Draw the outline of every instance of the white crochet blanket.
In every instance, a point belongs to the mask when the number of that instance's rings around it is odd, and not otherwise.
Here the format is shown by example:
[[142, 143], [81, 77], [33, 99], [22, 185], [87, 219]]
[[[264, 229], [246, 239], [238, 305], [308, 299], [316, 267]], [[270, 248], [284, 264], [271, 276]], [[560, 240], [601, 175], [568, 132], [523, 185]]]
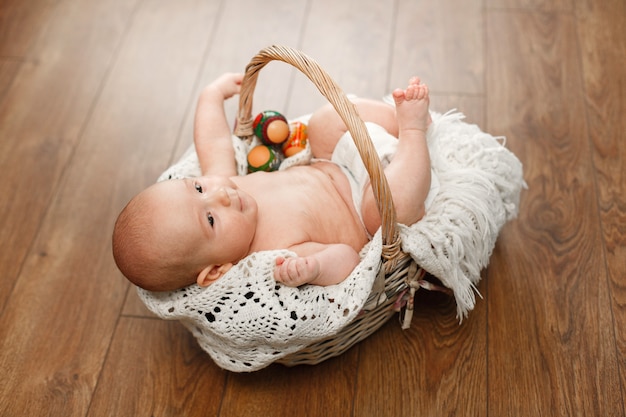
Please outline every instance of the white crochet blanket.
[[[317, 341], [335, 334], [356, 317], [366, 301], [379, 268], [382, 247], [380, 230], [361, 252], [361, 262], [349, 277], [338, 285], [324, 287], [307, 285], [299, 288], [292, 288], [276, 283], [273, 278], [274, 261], [277, 255], [288, 253], [285, 249], [251, 254], [232, 268], [223, 278], [206, 288], [193, 285], [178, 291], [158, 293], [137, 289], [140, 297], [147, 307], [160, 318], [179, 320], [194, 334], [200, 345], [221, 368], [237, 372], [258, 370], [283, 357]], [[494, 137], [481, 131], [477, 126], [464, 123], [462, 114], [450, 112], [444, 115], [433, 113], [433, 122], [427, 134], [432, 167], [439, 180], [440, 188], [424, 218], [410, 227], [399, 226], [404, 249], [424, 269], [438, 278], [454, 292], [459, 319], [465, 317], [475, 304], [475, 286], [480, 278], [480, 272], [487, 264], [499, 232], [504, 223], [516, 216], [521, 189], [524, 185], [521, 162]], [[159, 180], [200, 175], [197, 157], [192, 147], [177, 163], [162, 174]], [[245, 175], [248, 145], [233, 136], [239, 173]], [[283, 161], [282, 168], [309, 162], [311, 152], [307, 150]]]

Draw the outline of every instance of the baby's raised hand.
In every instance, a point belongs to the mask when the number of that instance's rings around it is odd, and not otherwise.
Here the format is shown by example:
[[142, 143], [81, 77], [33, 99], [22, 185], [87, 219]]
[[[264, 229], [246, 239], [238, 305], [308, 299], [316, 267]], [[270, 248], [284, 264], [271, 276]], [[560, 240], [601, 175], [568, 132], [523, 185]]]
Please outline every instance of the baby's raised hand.
[[276, 257], [276, 266], [274, 270], [274, 276], [277, 281], [289, 286], [296, 287], [310, 282], [314, 280], [319, 276], [320, 270], [319, 262], [314, 257], [291, 257], [287, 258], [281, 257]]
[[222, 95], [225, 100], [240, 92], [240, 89], [243, 77], [243, 74], [237, 73], [225, 73], [216, 79], [205, 88], [210, 89], [215, 89], [219, 91]]

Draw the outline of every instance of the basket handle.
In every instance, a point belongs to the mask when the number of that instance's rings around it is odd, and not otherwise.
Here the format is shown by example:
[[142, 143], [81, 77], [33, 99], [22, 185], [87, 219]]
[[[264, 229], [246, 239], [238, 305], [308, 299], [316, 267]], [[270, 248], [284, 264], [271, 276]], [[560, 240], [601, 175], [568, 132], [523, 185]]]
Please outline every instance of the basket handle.
[[347, 97], [343, 91], [314, 60], [301, 52], [285, 46], [274, 45], [263, 49], [255, 56], [251, 60], [247, 66], [241, 86], [237, 124], [235, 134], [243, 139], [251, 137], [253, 133], [252, 124], [252, 98], [260, 70], [272, 60], [277, 60], [290, 64], [299, 70], [311, 80], [323, 95], [333, 106], [347, 127], [353, 139], [370, 178], [381, 219], [383, 251], [382, 256], [385, 261], [385, 270], [390, 271], [394, 269], [397, 262], [406, 255], [401, 250], [401, 244], [396, 226], [396, 214], [390, 189], [377, 153], [363, 121], [358, 114], [356, 107]]

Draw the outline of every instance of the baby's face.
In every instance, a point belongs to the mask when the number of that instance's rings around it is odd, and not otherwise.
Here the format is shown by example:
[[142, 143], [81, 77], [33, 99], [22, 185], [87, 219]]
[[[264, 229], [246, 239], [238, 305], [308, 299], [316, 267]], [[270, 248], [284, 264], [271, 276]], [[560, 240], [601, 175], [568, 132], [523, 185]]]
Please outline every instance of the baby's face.
[[235, 263], [247, 255], [256, 232], [257, 216], [257, 202], [228, 178], [216, 176], [201, 177], [166, 181], [156, 184], [146, 191], [153, 192], [157, 201], [153, 206], [158, 219], [157, 224], [160, 229], [159, 238], [188, 252], [191, 262], [200, 263], [205, 265]]

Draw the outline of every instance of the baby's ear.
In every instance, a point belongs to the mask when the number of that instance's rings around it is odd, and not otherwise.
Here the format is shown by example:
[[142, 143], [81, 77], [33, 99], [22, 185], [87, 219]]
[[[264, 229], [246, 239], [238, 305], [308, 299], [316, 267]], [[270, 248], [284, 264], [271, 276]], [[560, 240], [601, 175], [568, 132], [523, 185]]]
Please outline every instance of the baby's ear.
[[231, 262], [226, 264], [218, 265], [210, 265], [205, 268], [198, 274], [197, 279], [197, 284], [202, 287], [207, 287], [215, 281], [222, 277], [233, 265]]

